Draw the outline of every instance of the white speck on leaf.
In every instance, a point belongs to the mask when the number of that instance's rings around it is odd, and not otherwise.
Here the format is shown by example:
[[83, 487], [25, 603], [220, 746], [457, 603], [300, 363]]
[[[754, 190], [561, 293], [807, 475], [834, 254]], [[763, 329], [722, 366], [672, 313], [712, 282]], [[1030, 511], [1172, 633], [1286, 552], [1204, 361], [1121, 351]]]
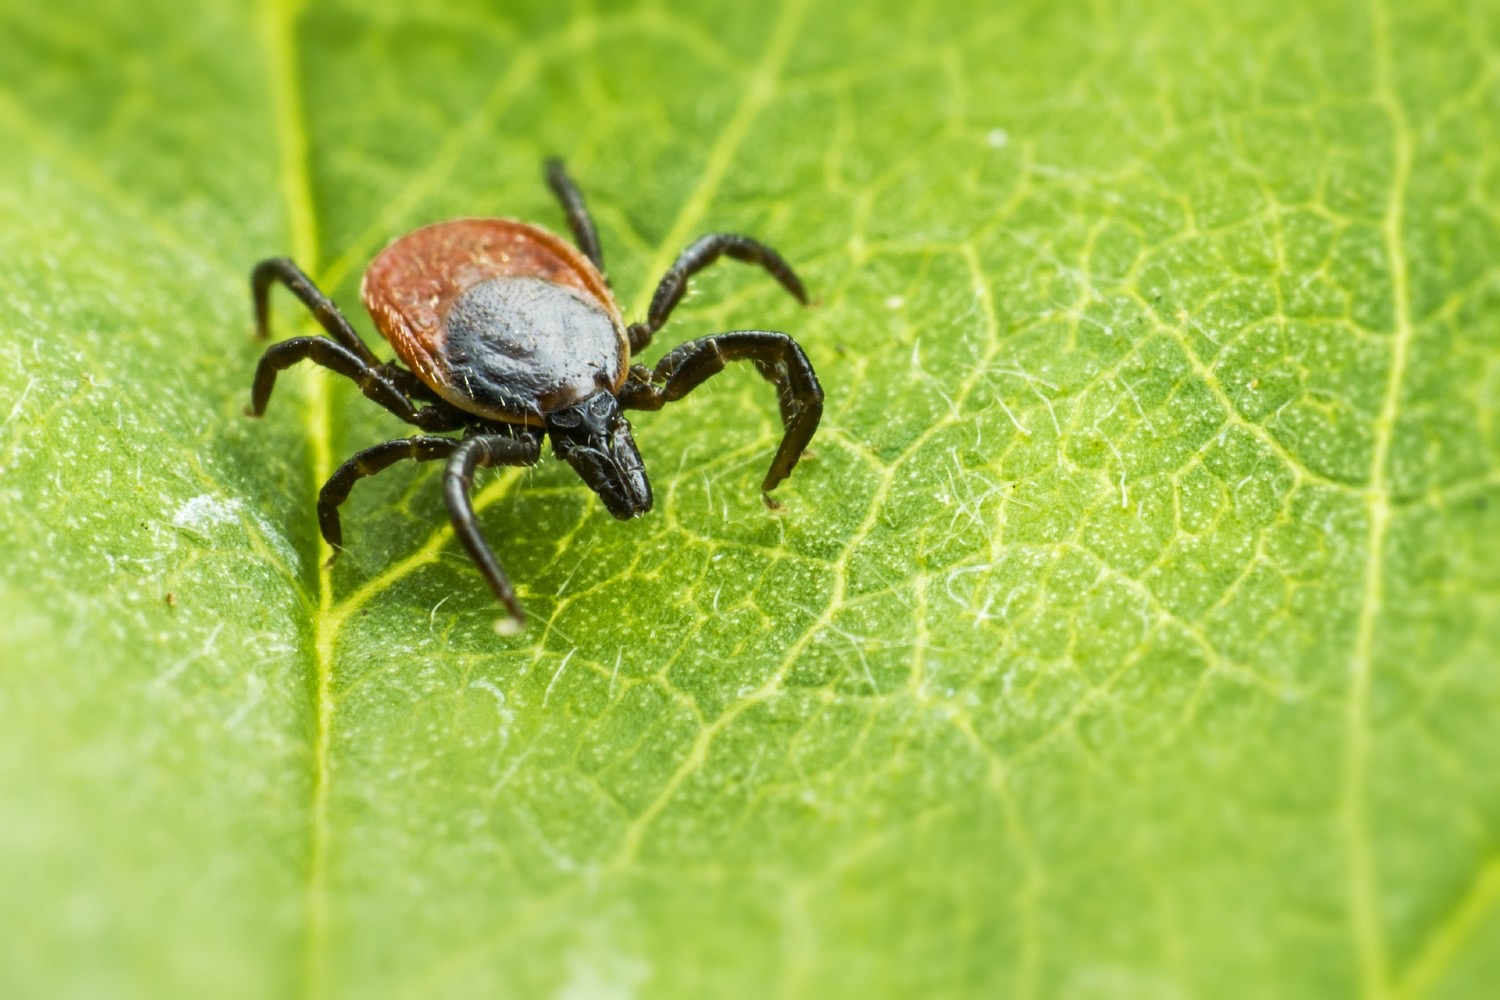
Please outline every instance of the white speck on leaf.
[[559, 1000], [628, 1000], [638, 995], [638, 987], [650, 977], [650, 966], [638, 957], [623, 953], [599, 929], [586, 930], [587, 941], [584, 946], [570, 950], [567, 959], [569, 978], [556, 995]]
[[508, 742], [509, 728], [514, 719], [514, 712], [508, 707], [506, 697], [503, 691], [492, 682], [488, 680], [482, 679], [471, 681], [469, 688], [476, 688], [488, 692], [495, 698], [497, 715], [501, 721], [497, 731], [502, 744]]
[[205, 494], [194, 497], [187, 501], [174, 513], [172, 521], [174, 526], [192, 531], [202, 532], [216, 525], [236, 522], [243, 505], [238, 499], [220, 500]]

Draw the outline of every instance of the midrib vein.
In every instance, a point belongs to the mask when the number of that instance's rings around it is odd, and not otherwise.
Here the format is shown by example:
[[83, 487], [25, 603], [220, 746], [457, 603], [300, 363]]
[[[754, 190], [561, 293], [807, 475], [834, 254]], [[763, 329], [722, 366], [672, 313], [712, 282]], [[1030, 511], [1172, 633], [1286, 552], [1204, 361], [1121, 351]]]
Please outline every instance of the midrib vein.
[[[318, 594], [314, 635], [311, 685], [314, 711], [314, 732], [308, 834], [307, 880], [305, 889], [302, 994], [310, 999], [326, 995], [328, 810], [330, 773], [329, 760], [333, 707], [331, 680], [336, 624], [332, 615], [331, 571], [327, 565], [325, 546], [320, 539], [317, 552]], [[278, 167], [282, 200], [286, 209], [293, 257], [308, 274], [316, 276], [320, 267], [316, 221], [308, 167], [307, 133], [299, 78], [295, 28], [303, 7], [299, 0], [265, 0], [262, 13], [279, 159]], [[313, 379], [308, 382], [306, 419], [314, 488], [315, 492], [332, 472], [329, 403], [325, 380]]]
[[1349, 909], [1361, 996], [1382, 999], [1390, 994], [1389, 968], [1379, 916], [1378, 874], [1371, 848], [1366, 797], [1370, 754], [1369, 705], [1376, 629], [1384, 601], [1384, 559], [1391, 514], [1388, 467], [1406, 365], [1413, 335], [1406, 258], [1402, 243], [1405, 200], [1409, 186], [1412, 162], [1410, 127], [1392, 81], [1390, 24], [1380, 0], [1371, 0], [1377, 97], [1391, 124], [1394, 164], [1390, 196], [1381, 228], [1391, 274], [1393, 322], [1390, 369], [1372, 446], [1370, 481], [1367, 492], [1369, 531], [1359, 617], [1349, 669], [1349, 695], [1346, 713], [1345, 769], [1340, 813], [1349, 861]]

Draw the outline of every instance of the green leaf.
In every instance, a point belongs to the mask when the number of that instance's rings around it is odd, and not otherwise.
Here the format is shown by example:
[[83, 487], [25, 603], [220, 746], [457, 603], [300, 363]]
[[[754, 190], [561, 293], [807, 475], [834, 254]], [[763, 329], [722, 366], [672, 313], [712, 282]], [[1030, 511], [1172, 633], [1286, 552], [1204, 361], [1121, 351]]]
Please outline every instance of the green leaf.
[[[0, 992], [7, 996], [656, 996], [1459, 997], [1488, 995], [1500, 966], [1500, 82], [1500, 20], [1486, 4], [861, 3], [555, 4], [129, 4], [60, 0], [0, 12], [0, 858]], [[334, 376], [303, 366], [284, 375], [263, 421], [242, 416], [255, 359], [245, 278], [254, 260], [290, 253], [372, 338], [356, 292], [362, 267], [386, 241], [428, 220], [504, 214], [564, 230], [539, 168], [546, 154], [564, 155], [595, 210], [613, 281], [633, 317], [678, 249], [705, 230], [749, 232], [780, 248], [815, 292], [804, 311], [762, 274], [732, 263], [710, 270], [647, 356], [717, 329], [782, 328], [806, 345], [829, 395], [814, 452], [765, 509], [756, 488], [779, 434], [773, 394], [752, 370], [731, 370], [685, 401], [634, 421], [658, 496], [651, 516], [617, 524], [562, 462], [482, 478], [479, 516], [534, 620], [522, 635], [496, 635], [498, 609], [447, 528], [434, 468], [404, 465], [359, 485], [344, 513], [349, 552], [327, 571], [312, 509], [320, 481], [355, 449], [410, 431]], [[315, 329], [278, 294], [277, 335]]]

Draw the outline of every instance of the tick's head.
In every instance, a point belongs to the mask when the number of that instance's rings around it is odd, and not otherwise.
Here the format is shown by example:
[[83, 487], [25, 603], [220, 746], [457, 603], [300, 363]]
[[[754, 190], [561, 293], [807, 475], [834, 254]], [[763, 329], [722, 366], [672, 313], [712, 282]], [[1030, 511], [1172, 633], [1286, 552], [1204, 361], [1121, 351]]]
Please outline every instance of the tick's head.
[[614, 517], [625, 521], [651, 510], [653, 497], [640, 454], [633, 440], [630, 425], [621, 412], [617, 400], [610, 392], [602, 390], [572, 406], [546, 415], [545, 420], [555, 454], [570, 464], [590, 488], [596, 492]]

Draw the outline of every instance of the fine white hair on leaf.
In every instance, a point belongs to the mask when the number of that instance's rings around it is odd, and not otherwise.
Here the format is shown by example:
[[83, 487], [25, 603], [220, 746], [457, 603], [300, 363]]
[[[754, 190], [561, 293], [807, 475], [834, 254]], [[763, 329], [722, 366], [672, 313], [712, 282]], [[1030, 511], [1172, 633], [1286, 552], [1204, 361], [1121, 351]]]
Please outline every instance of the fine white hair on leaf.
[[545, 709], [554, 687], [562, 676], [569, 662], [577, 651], [577, 647], [574, 647], [564, 656], [555, 674], [545, 690], [542, 705]]

